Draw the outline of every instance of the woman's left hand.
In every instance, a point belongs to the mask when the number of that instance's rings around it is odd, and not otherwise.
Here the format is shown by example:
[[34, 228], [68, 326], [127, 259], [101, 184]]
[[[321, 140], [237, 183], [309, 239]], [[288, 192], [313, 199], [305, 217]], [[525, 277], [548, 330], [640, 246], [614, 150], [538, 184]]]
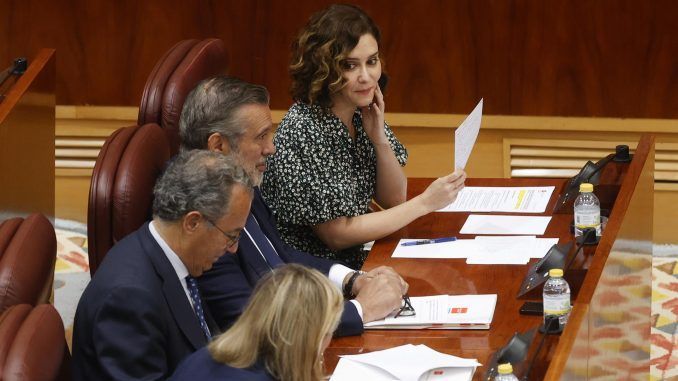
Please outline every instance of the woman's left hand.
[[377, 84], [375, 91], [375, 99], [373, 103], [366, 107], [361, 108], [363, 127], [369, 138], [372, 141], [373, 145], [384, 144], [388, 144], [388, 140], [386, 136], [384, 127], [385, 123], [384, 117], [385, 107], [384, 98], [379, 86]]

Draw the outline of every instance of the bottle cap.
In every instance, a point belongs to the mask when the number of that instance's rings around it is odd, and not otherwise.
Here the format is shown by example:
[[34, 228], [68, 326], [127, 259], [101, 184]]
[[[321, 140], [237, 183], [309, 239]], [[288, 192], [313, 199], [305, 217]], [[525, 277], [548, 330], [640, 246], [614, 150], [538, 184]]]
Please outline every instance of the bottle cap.
[[581, 183], [580, 186], [580, 192], [587, 193], [593, 192], [593, 185], [590, 183]]
[[510, 363], [506, 363], [504, 364], [500, 364], [498, 367], [498, 373], [501, 374], [511, 374], [513, 371], [512, 366]]
[[561, 269], [553, 269], [549, 270], [549, 276], [552, 277], [562, 277], [563, 275], [563, 270]]

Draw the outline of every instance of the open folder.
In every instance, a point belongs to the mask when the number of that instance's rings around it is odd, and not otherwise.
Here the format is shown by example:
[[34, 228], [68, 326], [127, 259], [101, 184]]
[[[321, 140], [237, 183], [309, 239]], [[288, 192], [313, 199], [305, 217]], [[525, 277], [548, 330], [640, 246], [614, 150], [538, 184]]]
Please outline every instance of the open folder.
[[397, 347], [358, 355], [345, 355], [341, 357], [330, 381], [350, 381], [359, 380], [382, 381], [388, 380], [413, 381], [454, 380], [471, 381], [476, 367], [480, 365], [475, 359], [466, 359], [438, 352], [424, 345], [416, 345], [409, 344]]
[[416, 313], [414, 316], [396, 316], [395, 312], [383, 319], [363, 324], [366, 329], [489, 329], [494, 313], [497, 298], [497, 294], [484, 294], [482, 295], [443, 295], [419, 297], [410, 297], [410, 301]]

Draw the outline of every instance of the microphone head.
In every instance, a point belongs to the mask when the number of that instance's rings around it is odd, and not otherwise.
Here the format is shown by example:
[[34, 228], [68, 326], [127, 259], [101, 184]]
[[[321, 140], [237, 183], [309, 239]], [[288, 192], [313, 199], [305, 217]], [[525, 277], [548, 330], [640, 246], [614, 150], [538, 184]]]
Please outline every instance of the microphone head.
[[14, 67], [12, 70], [12, 74], [15, 75], [22, 75], [27, 69], [27, 62], [26, 58], [22, 57], [20, 57], [14, 60]]
[[613, 161], [618, 162], [630, 162], [631, 160], [631, 156], [630, 154], [628, 145], [617, 145], [615, 151], [615, 155]]

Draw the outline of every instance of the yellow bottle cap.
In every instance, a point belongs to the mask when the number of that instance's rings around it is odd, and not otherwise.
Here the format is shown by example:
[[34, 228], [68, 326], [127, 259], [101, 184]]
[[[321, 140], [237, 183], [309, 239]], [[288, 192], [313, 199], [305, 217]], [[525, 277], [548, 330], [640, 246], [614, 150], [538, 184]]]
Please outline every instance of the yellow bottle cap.
[[510, 363], [506, 363], [504, 364], [500, 364], [498, 367], [498, 373], [501, 374], [511, 374], [513, 371], [512, 366]]
[[549, 276], [552, 277], [562, 277], [563, 275], [563, 270], [561, 269], [553, 269], [549, 270]]
[[590, 183], [581, 183], [580, 186], [580, 192], [587, 193], [593, 192], [593, 185]]

